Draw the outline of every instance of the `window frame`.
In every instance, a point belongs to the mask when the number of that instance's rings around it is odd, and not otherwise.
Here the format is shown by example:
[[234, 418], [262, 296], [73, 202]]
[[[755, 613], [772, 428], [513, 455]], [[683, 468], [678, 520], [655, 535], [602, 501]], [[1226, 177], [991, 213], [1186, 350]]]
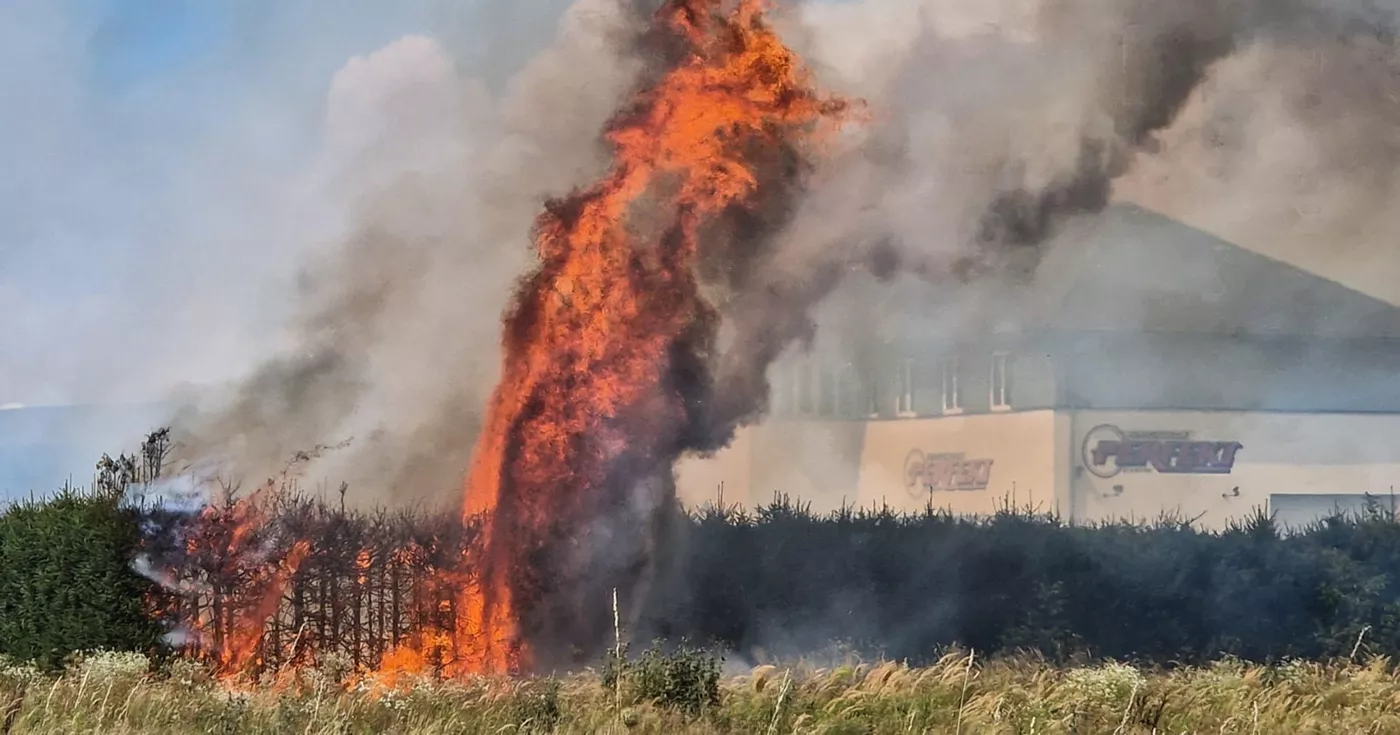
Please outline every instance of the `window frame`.
[[960, 375], [960, 360], [958, 355], [953, 354], [944, 356], [941, 362], [941, 391], [941, 409], [943, 415], [959, 415], [965, 412]]
[[809, 360], [802, 360], [795, 366], [794, 375], [794, 415], [803, 418], [810, 418], [816, 415], [817, 403], [812, 384], [815, 378], [814, 367]]
[[868, 380], [864, 381], [862, 399], [865, 406], [865, 419], [870, 420], [877, 420], [885, 418], [881, 406], [881, 382], [878, 378], [880, 372], [876, 371]]
[[833, 382], [834, 392], [834, 417], [841, 419], [848, 420], [861, 418], [861, 402], [865, 397], [858, 371], [852, 363], [844, 363], [835, 373], [835, 378]]
[[913, 418], [918, 416], [915, 404], [915, 391], [914, 378], [915, 360], [911, 358], [900, 358], [897, 364], [896, 371], [896, 389], [894, 399], [894, 413], [897, 418]]
[[1011, 351], [997, 351], [992, 353], [989, 374], [989, 406], [991, 411], [1012, 411], [1012, 393], [1014, 386], [1014, 379], [1013, 375], [1014, 363]]

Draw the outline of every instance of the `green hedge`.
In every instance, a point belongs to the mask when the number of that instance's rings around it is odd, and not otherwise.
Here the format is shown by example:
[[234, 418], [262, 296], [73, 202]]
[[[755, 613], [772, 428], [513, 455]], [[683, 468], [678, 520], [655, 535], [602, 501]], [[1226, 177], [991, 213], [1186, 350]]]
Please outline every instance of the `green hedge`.
[[147, 609], [154, 588], [131, 569], [131, 561], [140, 544], [139, 516], [132, 510], [122, 508], [116, 493], [86, 492], [68, 488], [42, 501], [25, 501], [8, 507], [0, 517], [0, 653], [54, 667], [74, 651], [101, 649], [150, 651], [164, 632]]
[[818, 517], [781, 497], [753, 514], [708, 510], [689, 520], [664, 584], [654, 596], [650, 630], [658, 636], [717, 641], [740, 652], [798, 655], [835, 639], [866, 652], [926, 664], [952, 644], [990, 654], [1032, 650], [1058, 661], [1085, 655], [1158, 664], [1206, 661], [1228, 655], [1254, 661], [1378, 654], [1400, 657], [1400, 524], [1388, 512], [1328, 519], [1300, 534], [1286, 535], [1262, 516], [1220, 533], [1205, 533], [1178, 522], [1070, 527], [1050, 517], [1008, 512], [978, 522], [939, 515], [847, 512]]
[[[1051, 517], [1008, 512], [977, 522], [935, 514], [845, 511], [820, 517], [783, 497], [751, 513], [713, 509], [679, 517], [633, 637], [712, 644], [751, 658], [801, 656], [839, 641], [864, 653], [925, 664], [954, 644], [986, 655], [1033, 650], [1055, 661], [1086, 656], [1157, 664], [1196, 663], [1228, 655], [1252, 661], [1382, 655], [1400, 659], [1400, 523], [1388, 513], [1329, 519], [1300, 534], [1284, 535], [1262, 516], [1221, 533], [1200, 532], [1187, 523], [1167, 521], [1146, 525], [1068, 526]], [[148, 650], [163, 632], [150, 613], [161, 602], [160, 591], [131, 571], [131, 559], [142, 547], [158, 556], [188, 516], [139, 513], [119, 503], [122, 487], [158, 477], [168, 439], [158, 431], [137, 458], [102, 459], [94, 492], [64, 491], [46, 500], [22, 502], [0, 514], [0, 653], [54, 664], [71, 651], [96, 648]], [[355, 589], [364, 540], [350, 531], [392, 525], [392, 539], [445, 539], [462, 526], [457, 514], [374, 516], [289, 499], [267, 527], [285, 529], [281, 541], [309, 536], [314, 552], [283, 596], [310, 609], [311, 590]], [[321, 644], [345, 647], [343, 626], [318, 624]]]

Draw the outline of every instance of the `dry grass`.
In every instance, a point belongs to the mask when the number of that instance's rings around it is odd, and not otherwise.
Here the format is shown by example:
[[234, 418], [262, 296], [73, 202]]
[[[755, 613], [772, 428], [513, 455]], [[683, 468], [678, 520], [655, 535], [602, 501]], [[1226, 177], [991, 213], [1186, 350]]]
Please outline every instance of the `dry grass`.
[[61, 676], [45, 676], [23, 666], [0, 665], [0, 733], [518, 733], [529, 732], [588, 733], [956, 733], [1258, 733], [1400, 733], [1400, 672], [1383, 659], [1365, 665], [1296, 663], [1267, 669], [1227, 661], [1208, 668], [1153, 673], [1115, 664], [1085, 669], [1056, 669], [1027, 659], [969, 663], [968, 655], [952, 654], [933, 667], [913, 669], [893, 663], [853, 663], [833, 668], [763, 666], [722, 683], [721, 704], [695, 717], [629, 696], [618, 709], [615, 690], [604, 687], [599, 676], [582, 674], [559, 680], [448, 683], [421, 681], [386, 689], [369, 680], [344, 688], [319, 671], [306, 671], [239, 692], [211, 682], [196, 667], [181, 661], [157, 675], [147, 675], [142, 657], [105, 653], [76, 664]]

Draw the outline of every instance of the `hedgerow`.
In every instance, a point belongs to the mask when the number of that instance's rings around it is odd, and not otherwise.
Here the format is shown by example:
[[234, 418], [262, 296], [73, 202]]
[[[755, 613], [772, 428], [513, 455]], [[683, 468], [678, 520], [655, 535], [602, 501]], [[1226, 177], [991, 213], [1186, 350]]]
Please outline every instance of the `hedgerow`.
[[[806, 655], [831, 647], [918, 664], [933, 662], [953, 647], [987, 656], [1025, 652], [1061, 664], [1106, 659], [1149, 665], [1198, 664], [1227, 657], [1254, 662], [1400, 655], [1400, 522], [1383, 512], [1327, 519], [1301, 533], [1285, 534], [1262, 515], [1216, 534], [1168, 518], [1151, 524], [1068, 525], [1055, 518], [1011, 509], [980, 521], [930, 512], [907, 515], [850, 509], [822, 516], [781, 495], [751, 512], [711, 507], [680, 516], [631, 640], [687, 640], [750, 663]], [[257, 660], [274, 668], [291, 655], [313, 658], [324, 651], [368, 668], [403, 638], [426, 625], [451, 628], [451, 590], [411, 583], [456, 559], [473, 536], [455, 513], [361, 512], [284, 490], [263, 499], [270, 516], [256, 528], [256, 559], [226, 559], [219, 544], [191, 545], [189, 539], [229, 537], [238, 515], [215, 507], [201, 516], [198, 537], [180, 530], [178, 514], [122, 506], [120, 488], [158, 475], [163, 437], [157, 434], [140, 457], [103, 458], [98, 488], [14, 504], [0, 516], [0, 653], [53, 665], [70, 652], [98, 648], [148, 651], [162, 631], [159, 611], [187, 616], [194, 610], [217, 625], [244, 624], [257, 563], [277, 563], [298, 540], [310, 542], [310, 553], [281, 591]], [[161, 593], [131, 568], [136, 552], [178, 554], [188, 586], [179, 594]]]
[[1031, 651], [1058, 662], [1087, 657], [1155, 663], [1198, 663], [1226, 656], [1258, 662], [1400, 651], [1400, 523], [1387, 513], [1329, 518], [1298, 534], [1286, 534], [1261, 515], [1219, 533], [1203, 532], [1183, 522], [1070, 526], [1052, 517], [1008, 510], [981, 521], [936, 514], [844, 511], [822, 517], [783, 497], [753, 513], [709, 508], [690, 520], [669, 586], [652, 619], [657, 633], [718, 641], [737, 651], [762, 650], [773, 656], [809, 653], [814, 642], [844, 640], [858, 650], [925, 664], [953, 644], [989, 653]]
[[42, 501], [28, 500], [11, 506], [0, 518], [0, 655], [37, 662], [46, 668], [54, 668], [75, 651], [102, 648], [147, 652], [155, 648], [164, 632], [149, 607], [154, 586], [131, 570], [130, 562], [141, 541], [138, 515], [120, 506], [119, 499], [111, 495], [78, 491], [68, 488]]

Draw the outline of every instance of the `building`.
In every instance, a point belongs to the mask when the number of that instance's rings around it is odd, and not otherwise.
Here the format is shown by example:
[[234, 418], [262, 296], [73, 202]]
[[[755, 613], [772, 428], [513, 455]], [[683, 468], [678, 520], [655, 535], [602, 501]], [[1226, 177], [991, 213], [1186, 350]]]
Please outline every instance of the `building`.
[[1133, 206], [1115, 206], [1102, 216], [1075, 223], [1049, 248], [1032, 281], [1016, 287], [996, 284], [937, 289], [908, 282], [883, 291], [884, 314], [863, 347], [789, 355], [769, 373], [774, 392], [772, 416], [763, 424], [743, 430], [730, 447], [711, 459], [685, 459], [678, 471], [679, 489], [690, 503], [723, 496], [726, 503], [762, 503], [781, 491], [827, 511], [844, 504], [914, 511], [928, 506], [970, 515], [991, 513], [1006, 502], [1056, 512], [1072, 522], [1157, 518], [1165, 512], [1215, 529], [1262, 508], [1287, 525], [1299, 525], [1338, 509], [1356, 510], [1372, 499], [1389, 508], [1400, 472], [1400, 308]]

